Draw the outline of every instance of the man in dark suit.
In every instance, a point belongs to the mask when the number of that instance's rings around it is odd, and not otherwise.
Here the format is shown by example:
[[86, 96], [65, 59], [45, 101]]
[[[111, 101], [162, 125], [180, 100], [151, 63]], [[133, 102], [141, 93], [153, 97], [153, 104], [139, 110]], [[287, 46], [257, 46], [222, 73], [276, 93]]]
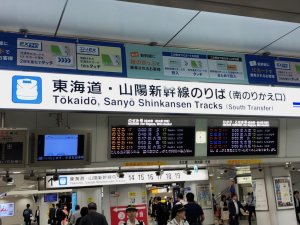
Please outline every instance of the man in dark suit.
[[228, 207], [229, 211], [230, 225], [239, 225], [240, 210], [241, 208], [245, 211], [246, 211], [244, 207], [242, 205], [238, 200], [238, 198], [236, 194], [232, 194], [232, 200], [229, 202]]
[[297, 222], [300, 223], [299, 212], [300, 214], [300, 202], [299, 195], [299, 191], [294, 191], [294, 199], [295, 207]]
[[53, 203], [52, 206], [49, 210], [49, 221], [51, 225], [56, 225], [55, 217], [56, 213], [55, 203], [54, 205]]

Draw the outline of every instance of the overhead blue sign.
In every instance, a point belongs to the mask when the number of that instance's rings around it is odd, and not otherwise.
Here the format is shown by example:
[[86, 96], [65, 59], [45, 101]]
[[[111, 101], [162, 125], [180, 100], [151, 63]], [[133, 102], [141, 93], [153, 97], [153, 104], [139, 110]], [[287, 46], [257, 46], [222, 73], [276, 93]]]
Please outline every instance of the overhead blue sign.
[[127, 75], [126, 70], [125, 49], [123, 44], [92, 41], [79, 39], [63, 38], [58, 38], [42, 36], [13, 34], [7, 33], [0, 33], [0, 69], [31, 71], [56, 72], [61, 73], [83, 74], [109, 76], [126, 77]]
[[300, 59], [290, 58], [277, 57], [273, 57], [253, 55], [246, 55], [245, 57], [246, 59], [248, 78], [250, 84], [278, 85], [285, 86], [300, 86]]

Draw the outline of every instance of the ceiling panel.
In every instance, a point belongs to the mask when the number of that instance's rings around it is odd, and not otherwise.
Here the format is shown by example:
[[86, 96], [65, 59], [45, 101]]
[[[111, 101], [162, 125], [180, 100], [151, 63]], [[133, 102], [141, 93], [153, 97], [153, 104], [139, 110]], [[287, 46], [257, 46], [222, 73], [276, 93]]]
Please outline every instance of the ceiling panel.
[[286, 36], [275, 42], [266, 48], [261, 51], [260, 53], [265, 52], [270, 52], [270, 53], [275, 55], [292, 56], [300, 57], [300, 28], [298, 28], [298, 29]]
[[262, 19], [229, 15], [205, 12], [202, 12], [169, 44], [171, 45], [216, 50], [247, 52], [255, 52], [298, 26], [300, 24], [287, 22]]
[[127, 40], [127, 41], [148, 43], [149, 42], [157, 42], [160, 44], [164, 44], [184, 26], [198, 11], [163, 7], [133, 3], [124, 2], [109, 0], [88, 0], [84, 1], [80, 0], [72, 0], [68, 3], [59, 31], [59, 35], [69, 35], [93, 37], [103, 39]]
[[0, 0], [0, 30], [9, 31], [19, 31], [20, 28], [24, 28], [28, 29], [32, 33], [47, 33], [54, 34], [66, 0]]

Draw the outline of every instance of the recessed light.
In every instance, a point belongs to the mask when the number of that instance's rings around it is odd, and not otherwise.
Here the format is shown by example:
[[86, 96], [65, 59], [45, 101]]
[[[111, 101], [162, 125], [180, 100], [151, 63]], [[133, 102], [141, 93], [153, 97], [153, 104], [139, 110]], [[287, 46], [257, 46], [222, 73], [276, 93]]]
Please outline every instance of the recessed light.
[[14, 171], [11, 173], [16, 174], [21, 174], [21, 171]]

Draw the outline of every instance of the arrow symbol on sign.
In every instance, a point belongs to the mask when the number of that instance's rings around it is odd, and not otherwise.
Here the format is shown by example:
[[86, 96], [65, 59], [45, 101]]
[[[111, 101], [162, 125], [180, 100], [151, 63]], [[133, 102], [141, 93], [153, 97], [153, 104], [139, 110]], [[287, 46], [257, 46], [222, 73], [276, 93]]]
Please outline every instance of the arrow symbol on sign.
[[49, 179], [48, 182], [48, 183], [51, 182], [50, 185], [53, 186], [53, 181], [54, 181], [53, 177]]
[[[112, 211], [117, 212], [122, 211], [126, 211], [126, 208], [116, 208]], [[137, 210], [145, 209], [147, 207], [144, 206], [140, 206], [142, 207], [136, 207]]]

